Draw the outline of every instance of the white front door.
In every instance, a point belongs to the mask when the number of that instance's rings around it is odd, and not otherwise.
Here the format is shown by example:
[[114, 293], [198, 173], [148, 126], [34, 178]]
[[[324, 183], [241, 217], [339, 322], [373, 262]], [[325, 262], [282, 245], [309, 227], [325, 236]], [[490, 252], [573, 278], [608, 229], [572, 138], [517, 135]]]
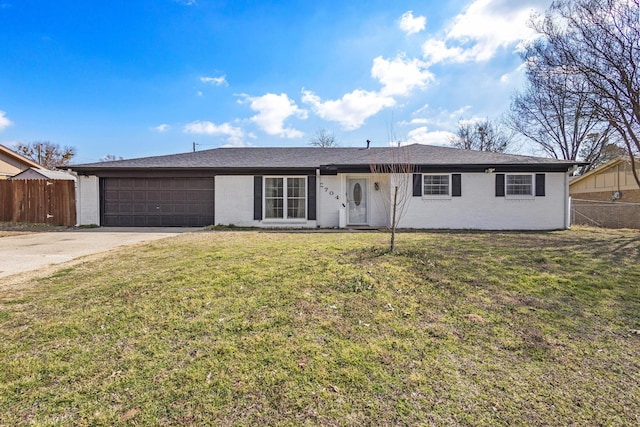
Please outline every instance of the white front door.
[[365, 225], [368, 223], [367, 212], [367, 206], [368, 202], [367, 198], [368, 178], [347, 178], [347, 188], [348, 214], [347, 219], [348, 225]]

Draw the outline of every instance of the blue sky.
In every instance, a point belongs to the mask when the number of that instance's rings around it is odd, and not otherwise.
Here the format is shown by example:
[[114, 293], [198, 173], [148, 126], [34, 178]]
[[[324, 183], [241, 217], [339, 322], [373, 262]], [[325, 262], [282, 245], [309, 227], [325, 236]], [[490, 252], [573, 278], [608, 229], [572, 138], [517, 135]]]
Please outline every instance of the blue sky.
[[19, 142], [46, 141], [77, 147], [76, 163], [97, 161], [107, 154], [129, 158], [191, 151], [193, 141], [199, 150], [224, 146], [305, 146], [319, 128], [333, 132], [341, 146], [360, 146], [369, 138], [375, 146], [386, 146], [390, 140], [446, 145], [459, 120], [494, 119], [508, 110], [511, 95], [525, 83], [518, 48], [535, 36], [526, 24], [532, 12], [547, 9], [551, 0], [346, 1], [218, 1], [208, 0], [72, 1], [0, 0], [0, 144], [12, 147]]

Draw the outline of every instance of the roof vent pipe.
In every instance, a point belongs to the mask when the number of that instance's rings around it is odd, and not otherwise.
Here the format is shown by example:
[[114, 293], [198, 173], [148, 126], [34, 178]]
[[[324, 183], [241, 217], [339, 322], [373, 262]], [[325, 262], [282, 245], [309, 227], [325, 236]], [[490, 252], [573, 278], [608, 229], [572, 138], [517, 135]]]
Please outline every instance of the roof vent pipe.
[[367, 146], [366, 148], [369, 149], [370, 147], [370, 143], [372, 142], [368, 139], [366, 140]]

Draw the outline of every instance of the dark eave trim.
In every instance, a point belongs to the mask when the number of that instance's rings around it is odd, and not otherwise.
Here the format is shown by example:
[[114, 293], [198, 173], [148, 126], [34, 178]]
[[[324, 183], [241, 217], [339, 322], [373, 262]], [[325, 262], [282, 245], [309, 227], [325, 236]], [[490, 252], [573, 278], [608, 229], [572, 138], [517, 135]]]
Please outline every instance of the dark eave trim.
[[[124, 168], [114, 167], [72, 167], [69, 168], [80, 175], [94, 175], [100, 177], [156, 177], [160, 178], [167, 177], [211, 177], [219, 175], [315, 175], [318, 168], [321, 175], [335, 175], [339, 173], [371, 173], [370, 165], [357, 164], [355, 165], [322, 165], [317, 168], [305, 167], [290, 167], [286, 168], [274, 167], [269, 168], [263, 167], [230, 168], [176, 167], [169, 168], [149, 167], [128, 167]], [[416, 165], [415, 173], [436, 173], [440, 172], [455, 173], [481, 173], [490, 172], [499, 173], [522, 172], [567, 172], [576, 166], [584, 165], [580, 162], [571, 163], [562, 161], [562, 163], [502, 164], [457, 164], [435, 165]]]
[[[535, 164], [458, 164], [436, 165], [416, 165], [414, 171], [418, 173], [436, 173], [440, 172], [455, 173], [481, 173], [492, 172], [496, 173], [511, 172], [568, 172], [574, 167], [582, 163], [557, 163], [547, 164], [543, 163]], [[370, 165], [324, 165], [320, 167], [320, 175], [335, 175], [339, 173], [371, 173]]]
[[315, 175], [317, 169], [313, 168], [195, 168], [148, 168], [144, 167], [136, 168], [87, 168], [81, 167], [76, 169], [70, 168], [80, 175], [94, 175], [102, 178], [117, 177], [135, 178], [136, 177], [158, 178], [173, 177], [212, 177], [220, 175], [236, 175], [241, 176], [264, 175]]

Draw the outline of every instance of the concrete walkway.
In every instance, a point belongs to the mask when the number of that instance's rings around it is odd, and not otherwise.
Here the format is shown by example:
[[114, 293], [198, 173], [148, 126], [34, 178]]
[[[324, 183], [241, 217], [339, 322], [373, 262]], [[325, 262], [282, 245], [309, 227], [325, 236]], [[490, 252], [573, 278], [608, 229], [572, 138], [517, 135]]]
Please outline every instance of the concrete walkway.
[[59, 264], [70, 261], [76, 258], [107, 251], [116, 248], [164, 238], [186, 232], [200, 231], [200, 228], [98, 228], [94, 229], [82, 229], [71, 231], [49, 232], [40, 232], [0, 238], [0, 284], [2, 284], [2, 278], [43, 268], [55, 264]]

